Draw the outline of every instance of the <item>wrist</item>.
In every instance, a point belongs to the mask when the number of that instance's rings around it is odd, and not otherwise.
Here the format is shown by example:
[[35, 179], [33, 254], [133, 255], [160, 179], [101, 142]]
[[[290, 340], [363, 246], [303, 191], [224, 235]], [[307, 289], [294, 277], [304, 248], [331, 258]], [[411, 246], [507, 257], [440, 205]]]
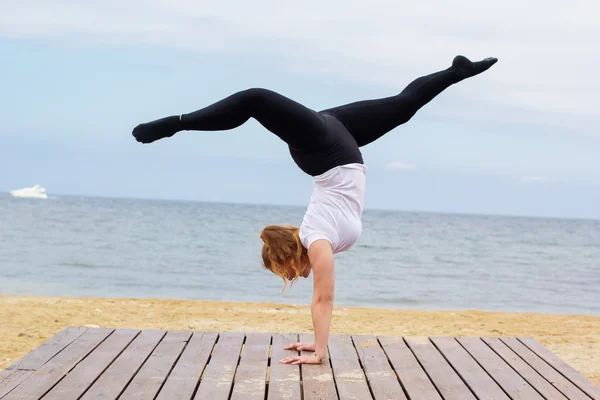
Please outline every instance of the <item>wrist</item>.
[[313, 356], [318, 359], [319, 359], [320, 362], [323, 362], [326, 358], [326, 352], [324, 351], [320, 351], [317, 349], [313, 352]]
[[319, 355], [323, 356], [327, 355], [327, 345], [324, 346], [316, 345], [315, 344], [314, 351], [316, 351]]

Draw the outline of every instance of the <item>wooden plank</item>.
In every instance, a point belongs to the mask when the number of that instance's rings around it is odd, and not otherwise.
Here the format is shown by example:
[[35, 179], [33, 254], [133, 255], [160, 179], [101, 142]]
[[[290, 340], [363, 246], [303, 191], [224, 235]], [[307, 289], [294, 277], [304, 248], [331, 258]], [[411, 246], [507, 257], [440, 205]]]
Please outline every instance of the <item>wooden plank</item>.
[[244, 333], [232, 332], [224, 332], [220, 334], [211, 358], [204, 372], [199, 385], [198, 390], [194, 398], [195, 400], [204, 399], [209, 400], [228, 399], [233, 384], [233, 380], [242, 346], [244, 338]]
[[280, 360], [292, 355], [299, 355], [299, 352], [294, 350], [284, 350], [284, 347], [299, 340], [297, 334], [273, 334], [272, 341], [272, 351], [269, 376], [268, 394], [266, 399], [278, 399], [301, 400], [300, 369], [299, 365], [280, 364]]
[[500, 340], [508, 346], [513, 351], [517, 354], [528, 364], [547, 380], [570, 400], [591, 400], [588, 396], [541, 358], [516, 338], [505, 338], [501, 337]]
[[44, 397], [44, 400], [52, 400], [75, 399], [79, 398], [132, 341], [140, 331], [132, 329], [117, 329], [89, 355], [81, 362]]
[[0, 373], [0, 400], [9, 393], [22, 382], [28, 378], [35, 371], [31, 370], [5, 370]]
[[78, 327], [68, 327], [63, 329], [36, 348], [25, 356], [8, 367], [9, 370], [15, 369], [26, 370], [37, 370], [57, 354], [88, 330], [88, 328]]
[[81, 400], [101, 399], [102, 400], [114, 400], [118, 398], [130, 381], [153, 351], [167, 332], [162, 330], [142, 330], [141, 332], [127, 348], [103, 374], [99, 378], [85, 394]]
[[437, 400], [442, 400], [441, 396], [411, 351], [404, 342], [401, 337], [394, 337], [380, 336], [378, 338], [403, 387], [410, 399]]
[[193, 335], [181, 356], [158, 395], [157, 400], [189, 400], [191, 399], [198, 384], [203, 371], [207, 363], [218, 336], [217, 332], [194, 332]]
[[396, 374], [389, 363], [387, 357], [375, 336], [353, 335], [352, 339], [362, 364], [372, 393], [375, 400], [385, 399], [388, 400], [408, 400], [400, 384]]
[[142, 366], [131, 382], [127, 387], [119, 399], [122, 400], [147, 399], [153, 399], [157, 394], [161, 388], [173, 366], [185, 347], [191, 335], [191, 331], [169, 331], [158, 345], [149, 358]]
[[411, 337], [404, 337], [405, 341], [416, 357], [443, 398], [445, 400], [477, 400], [474, 395], [456, 372], [452, 368], [445, 359], [441, 353], [437, 350], [428, 337], [413, 336]]
[[1, 371], [0, 372], [0, 384], [11, 375], [17, 371], [15, 370], [10, 370], [6, 369]]
[[431, 337], [430, 339], [447, 360], [479, 399], [494, 400], [509, 400], [509, 398], [498, 385], [454, 338], [450, 337]]
[[[338, 399], [330, 363], [328, 356], [321, 364], [304, 364], [300, 365], [301, 369], [301, 375], [303, 383], [303, 394], [305, 400], [314, 399]], [[300, 334], [300, 342], [305, 343], [314, 343], [314, 334]], [[301, 355], [309, 355], [313, 352], [305, 351], [301, 351]]]
[[572, 367], [566, 363], [536, 340], [532, 338], [517, 338], [526, 346], [560, 373], [594, 400], [600, 400], [600, 386], [598, 386]]
[[483, 337], [482, 339], [486, 344], [518, 373], [522, 377], [543, 396], [546, 400], [567, 400], [567, 398], [539, 374], [530, 366], [498, 338], [492, 337]]
[[525, 380], [514, 370], [488, 346], [479, 337], [458, 337], [457, 340], [477, 361], [480, 365], [496, 382], [512, 400], [544, 400], [542, 396]]
[[74, 367], [114, 331], [113, 329], [101, 328], [96, 328], [88, 330], [31, 375], [23, 382], [6, 396], [2, 400], [10, 400], [17, 399], [24, 400], [36, 400], [40, 398], [52, 388], [56, 384]]
[[232, 393], [230, 399], [233, 400], [264, 400], [265, 396], [266, 388], [267, 369], [268, 365], [271, 340], [271, 333], [255, 333], [251, 332], [246, 334], [246, 339], [242, 351], [238, 368], [236, 374]]
[[363, 370], [360, 364], [356, 350], [350, 336], [346, 335], [330, 335], [329, 344], [329, 352], [331, 359], [331, 363], [339, 398], [342, 399], [372, 399], [368, 384]]
[[0, 371], [0, 399], [20, 383], [22, 380], [17, 383], [11, 383], [12, 379], [9, 379], [11, 375], [18, 371], [16, 370], [10, 370], [7, 369]]

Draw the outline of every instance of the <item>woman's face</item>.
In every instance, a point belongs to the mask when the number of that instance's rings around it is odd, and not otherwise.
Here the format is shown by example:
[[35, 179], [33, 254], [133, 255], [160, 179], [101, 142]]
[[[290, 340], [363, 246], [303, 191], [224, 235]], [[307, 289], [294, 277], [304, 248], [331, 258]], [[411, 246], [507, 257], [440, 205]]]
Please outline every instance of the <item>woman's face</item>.
[[[311, 269], [310, 265], [305, 265], [305, 266], [300, 276], [304, 278], [308, 278], [310, 274], [311, 270]], [[295, 274], [293, 268], [289, 267], [288, 267], [286, 271], [286, 278], [290, 281], [294, 278]]]

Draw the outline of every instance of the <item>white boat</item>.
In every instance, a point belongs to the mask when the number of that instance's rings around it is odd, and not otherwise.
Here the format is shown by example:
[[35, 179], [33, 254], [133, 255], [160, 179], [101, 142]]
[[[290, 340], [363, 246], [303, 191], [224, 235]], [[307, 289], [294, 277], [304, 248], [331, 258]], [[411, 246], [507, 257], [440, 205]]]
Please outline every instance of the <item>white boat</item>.
[[37, 184], [32, 187], [28, 187], [20, 189], [11, 190], [9, 193], [14, 197], [33, 198], [47, 199], [48, 197], [46, 193], [46, 189], [42, 187], [38, 184]]

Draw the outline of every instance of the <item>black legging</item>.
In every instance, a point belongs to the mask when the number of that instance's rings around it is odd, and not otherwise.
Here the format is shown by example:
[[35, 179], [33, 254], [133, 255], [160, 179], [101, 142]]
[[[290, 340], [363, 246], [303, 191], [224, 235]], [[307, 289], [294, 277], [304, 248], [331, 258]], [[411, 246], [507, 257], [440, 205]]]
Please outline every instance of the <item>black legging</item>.
[[[444, 70], [420, 77], [413, 81], [399, 94], [385, 98], [360, 101], [316, 112], [280, 94], [270, 90], [257, 88], [240, 91], [202, 109], [178, 116], [173, 116], [140, 125], [134, 129], [134, 135], [139, 141], [147, 143], [172, 135], [180, 130], [212, 131], [233, 129], [245, 123], [249, 118], [253, 118], [288, 144], [291, 150], [312, 156], [309, 163], [322, 164], [311, 169], [312, 176], [332, 166], [323, 158], [335, 156], [335, 152], [348, 151], [348, 143], [339, 146], [340, 135], [347, 134], [337, 129], [333, 131], [325, 116], [329, 114], [335, 116], [352, 136], [358, 147], [371, 143], [396, 127], [409, 121], [418, 110], [451, 85], [469, 77], [483, 72], [496, 62], [495, 57], [473, 63], [464, 57], [458, 55], [453, 61], [452, 66]], [[337, 154], [338, 164], [357, 157], [346, 157], [342, 154]], [[332, 146], [340, 148], [328, 151]], [[312, 153], [321, 153], [321, 158]]]

